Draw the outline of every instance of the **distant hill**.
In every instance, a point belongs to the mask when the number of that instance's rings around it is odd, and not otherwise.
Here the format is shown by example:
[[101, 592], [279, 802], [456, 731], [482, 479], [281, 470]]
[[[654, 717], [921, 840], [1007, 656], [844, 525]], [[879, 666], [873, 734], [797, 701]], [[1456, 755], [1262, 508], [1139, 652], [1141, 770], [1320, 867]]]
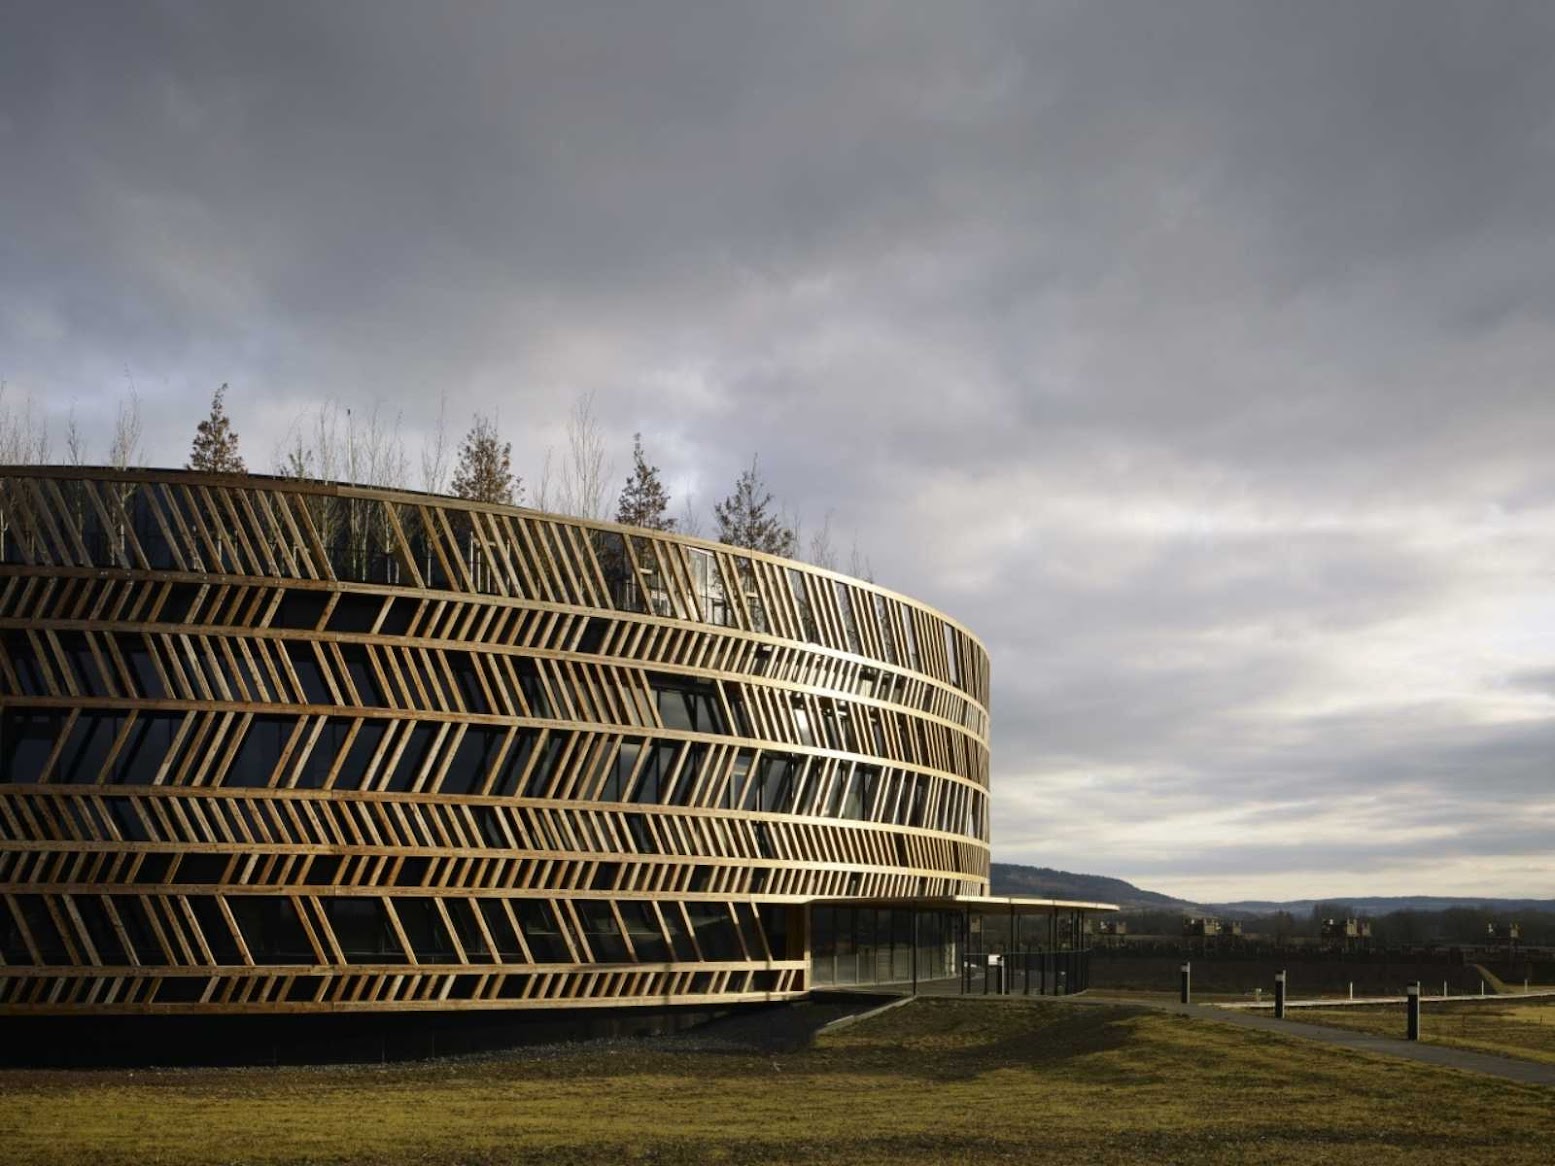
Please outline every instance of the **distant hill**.
[[1347, 905], [1362, 915], [1375, 917], [1403, 910], [1434, 912], [1455, 908], [1481, 909], [1498, 912], [1533, 911], [1555, 912], [1555, 900], [1476, 897], [1411, 896], [1393, 897], [1355, 897], [1335, 896], [1322, 899], [1308, 899], [1278, 902], [1272, 901], [1240, 901], [1204, 905], [1206, 910], [1230, 916], [1243, 915], [1267, 915], [1282, 910], [1296, 916], [1308, 915], [1318, 903]]
[[1298, 917], [1309, 916], [1318, 903], [1345, 904], [1362, 916], [1377, 917], [1404, 910], [1436, 912], [1454, 908], [1482, 909], [1504, 914], [1521, 911], [1555, 912], [1555, 899], [1426, 896], [1372, 897], [1333, 896], [1324, 898], [1283, 901], [1247, 900], [1199, 904], [1143, 889], [1121, 879], [995, 861], [991, 866], [991, 894], [1112, 903], [1127, 909], [1180, 909], [1187, 913], [1200, 912], [1233, 918], [1269, 915], [1282, 910]]
[[1110, 877], [1075, 873], [1017, 864], [996, 862], [991, 865], [991, 894], [1112, 903], [1125, 908], [1192, 908], [1185, 901], [1139, 888], [1123, 880]]

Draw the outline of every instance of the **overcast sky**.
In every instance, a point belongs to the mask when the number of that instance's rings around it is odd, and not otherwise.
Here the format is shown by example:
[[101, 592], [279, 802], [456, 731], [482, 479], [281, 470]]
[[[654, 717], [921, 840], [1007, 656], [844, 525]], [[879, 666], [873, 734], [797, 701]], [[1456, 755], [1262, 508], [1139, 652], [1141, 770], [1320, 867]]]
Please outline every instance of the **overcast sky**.
[[445, 394], [455, 426], [490, 410], [532, 478], [580, 392], [593, 392], [623, 478], [636, 429], [677, 495], [707, 509], [758, 449], [770, 486], [814, 529], [829, 510], [844, 559], [854, 531], [879, 581], [948, 611], [977, 631], [994, 656], [994, 857], [1108, 875], [1197, 899], [1417, 893], [1555, 896], [1555, 12], [1549, 3], [727, 4], [71, 3], [10, 0], [0, 12], [0, 379], [48, 412], [58, 454], [72, 403], [94, 455], [128, 386], [143, 400], [148, 461], [175, 466], [221, 381], [251, 468], [269, 470], [294, 418], [325, 400], [398, 418], [413, 454]]

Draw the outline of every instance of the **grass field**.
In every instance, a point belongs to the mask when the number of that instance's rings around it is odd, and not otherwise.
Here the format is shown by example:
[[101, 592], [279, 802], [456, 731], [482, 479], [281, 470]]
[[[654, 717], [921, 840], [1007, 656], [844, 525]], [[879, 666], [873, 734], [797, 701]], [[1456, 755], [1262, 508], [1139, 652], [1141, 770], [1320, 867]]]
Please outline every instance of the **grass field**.
[[[1422, 1011], [1422, 1039], [1427, 1042], [1555, 1064], [1555, 1000], [1519, 1002], [1514, 998], [1489, 1002], [1469, 1001], [1458, 1003], [1427, 1000]], [[1403, 1037], [1406, 1025], [1404, 1005], [1372, 1007], [1302, 1009], [1290, 1014], [1296, 1019], [1389, 1036]]]
[[384, 1067], [0, 1073], [0, 1160], [9, 1163], [447, 1163], [784, 1162], [1001, 1163], [1005, 1162], [1420, 1163], [1546, 1164], [1555, 1130], [1555, 1089], [1516, 1085], [1413, 1063], [1374, 1058], [1278, 1036], [1113, 1005], [1020, 1004], [946, 999], [920, 1001], [820, 1039], [810, 1049], [782, 1055], [673, 1051], [629, 1044]]

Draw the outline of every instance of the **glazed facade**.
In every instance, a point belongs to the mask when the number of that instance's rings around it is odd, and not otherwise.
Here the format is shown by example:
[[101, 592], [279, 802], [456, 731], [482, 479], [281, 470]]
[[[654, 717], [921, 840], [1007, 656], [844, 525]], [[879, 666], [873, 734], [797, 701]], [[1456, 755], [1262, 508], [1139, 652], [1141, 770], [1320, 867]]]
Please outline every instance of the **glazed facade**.
[[985, 895], [988, 887], [988, 658], [961, 625], [909, 599], [825, 570], [702, 540], [442, 497], [274, 478], [28, 467], [0, 469], [0, 1014], [422, 1010], [717, 1003], [795, 998], [810, 987], [809, 901]]

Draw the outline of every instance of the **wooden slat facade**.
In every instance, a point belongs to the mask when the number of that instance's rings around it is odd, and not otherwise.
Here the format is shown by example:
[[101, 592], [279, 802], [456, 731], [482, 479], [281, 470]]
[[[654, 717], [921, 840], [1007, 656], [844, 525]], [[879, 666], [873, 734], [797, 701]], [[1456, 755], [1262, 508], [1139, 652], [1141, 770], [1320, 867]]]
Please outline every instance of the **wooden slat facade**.
[[778, 1000], [803, 995], [809, 984], [803, 904], [815, 899], [900, 900], [985, 894], [988, 886], [988, 657], [968, 629], [910, 599], [833, 572], [703, 540], [427, 495], [276, 478], [56, 467], [0, 467], [0, 1014], [217, 1013], [547, 1008]]

